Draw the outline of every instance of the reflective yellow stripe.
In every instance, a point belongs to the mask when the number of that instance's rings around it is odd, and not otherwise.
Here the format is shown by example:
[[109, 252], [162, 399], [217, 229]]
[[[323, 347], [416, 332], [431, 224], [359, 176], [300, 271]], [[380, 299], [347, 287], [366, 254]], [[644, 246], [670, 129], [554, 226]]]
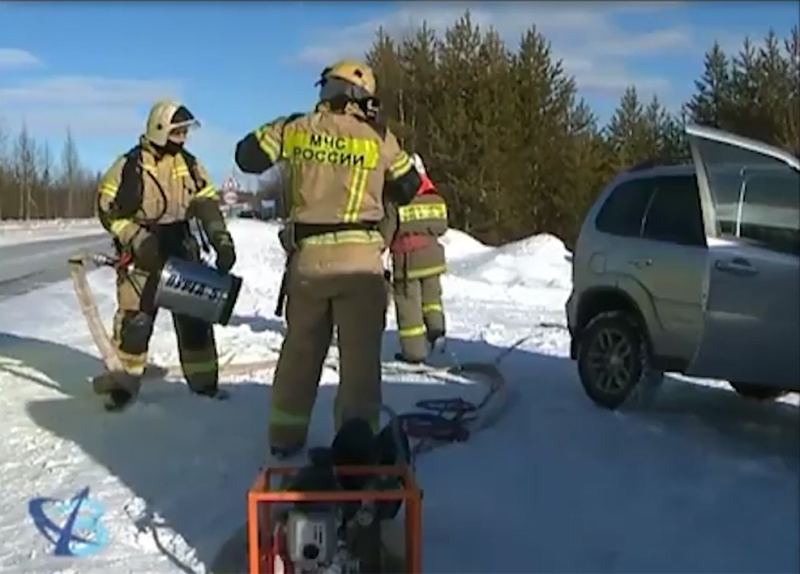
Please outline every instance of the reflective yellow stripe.
[[408, 279], [417, 279], [442, 274], [446, 272], [446, 265], [438, 265], [440, 266], [435, 266], [424, 268], [409, 270], [403, 276]]
[[187, 167], [183, 166], [180, 166], [173, 168], [172, 173], [173, 178], [177, 178], [176, 179], [184, 177], [189, 177], [190, 173]]
[[440, 219], [446, 220], [448, 216], [446, 204], [441, 203], [436, 204], [418, 204], [401, 206], [398, 210], [400, 222], [406, 222], [423, 220]]
[[142, 376], [146, 368], [146, 353], [138, 355], [129, 354], [121, 350], [117, 347], [117, 355], [126, 373], [136, 376]]
[[209, 184], [201, 189], [195, 194], [194, 198], [209, 198], [213, 199], [217, 197], [217, 192], [213, 184]]
[[343, 231], [333, 232], [317, 235], [303, 239], [298, 243], [302, 246], [311, 245], [361, 244], [382, 243], [383, 239], [382, 235], [377, 231], [349, 230], [351, 231]]
[[[355, 222], [359, 221], [364, 194], [370, 169], [359, 167], [354, 167], [351, 176], [350, 186], [348, 192], [348, 197], [343, 219], [346, 222]], [[377, 145], [375, 151], [375, 162], [377, 165]], [[361, 143], [368, 140], [361, 140]]]
[[410, 158], [405, 151], [401, 150], [394, 162], [389, 166], [388, 173], [388, 179], [393, 180], [402, 176], [412, 168], [412, 163]]
[[301, 171], [296, 164], [288, 163], [289, 171], [288, 184], [288, 189], [284, 189], [284, 193], [289, 209], [290, 217], [295, 217], [298, 210], [305, 203], [300, 192], [304, 185], [302, 169]]
[[412, 327], [403, 328], [398, 330], [399, 337], [404, 338], [409, 338], [423, 336], [425, 335], [425, 326], [414, 326]]
[[216, 361], [210, 360], [211, 361], [184, 362], [182, 365], [183, 372], [188, 375], [212, 373], [218, 370], [218, 365]]
[[423, 314], [434, 312], [443, 312], [443, 308], [441, 304], [437, 303], [428, 303], [422, 305]]
[[272, 404], [270, 408], [269, 423], [271, 425], [288, 426], [304, 426], [308, 424], [310, 420], [310, 417], [305, 415], [300, 415], [289, 413], [278, 408]]
[[280, 142], [275, 139], [268, 131], [274, 128], [272, 124], [265, 124], [254, 131], [254, 133], [261, 149], [273, 163], [277, 160], [280, 154]]
[[125, 218], [121, 218], [119, 219], [115, 219], [110, 222], [109, 228], [112, 234], [113, 234], [119, 238], [127, 227], [131, 225], [135, 224], [133, 220]]
[[108, 196], [112, 198], [116, 196], [118, 189], [118, 185], [110, 181], [108, 182], [101, 182], [99, 189], [99, 194]]
[[[350, 167], [351, 171], [348, 193], [343, 212], [341, 215], [344, 222], [359, 222], [361, 209], [369, 173], [377, 168], [380, 158], [380, 149], [378, 140], [319, 134], [296, 130], [288, 130], [284, 137], [284, 155], [292, 165], [311, 163], [334, 167]], [[297, 200], [295, 208], [300, 204]]]

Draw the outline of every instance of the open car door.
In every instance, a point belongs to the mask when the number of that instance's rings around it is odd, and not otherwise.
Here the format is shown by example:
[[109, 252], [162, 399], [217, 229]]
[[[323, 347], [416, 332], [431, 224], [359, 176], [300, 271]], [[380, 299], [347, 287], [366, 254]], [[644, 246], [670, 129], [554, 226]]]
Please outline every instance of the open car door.
[[686, 373], [693, 376], [724, 379], [730, 382], [800, 390], [800, 162], [794, 156], [766, 144], [707, 127], [686, 126], [697, 175], [708, 245], [708, 261], [704, 299], [703, 332], [694, 358]]

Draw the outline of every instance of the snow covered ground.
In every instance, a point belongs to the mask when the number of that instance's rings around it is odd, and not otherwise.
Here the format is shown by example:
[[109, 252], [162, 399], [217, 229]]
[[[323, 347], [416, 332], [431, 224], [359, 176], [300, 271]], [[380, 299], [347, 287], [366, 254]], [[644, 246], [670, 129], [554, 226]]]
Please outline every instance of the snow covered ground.
[[[564, 247], [555, 237], [539, 236], [497, 249], [487, 247], [456, 231], [445, 238], [452, 271], [444, 280], [451, 349], [459, 358], [489, 358], [522, 336], [533, 336], [502, 364], [514, 397], [512, 409], [497, 425], [464, 443], [437, 450], [419, 460], [419, 480], [424, 490], [424, 560], [426, 572], [795, 572], [800, 568], [799, 422], [796, 398], [774, 403], [747, 403], [720, 385], [674, 380], [665, 385], [655, 405], [611, 413], [594, 407], [582, 392], [573, 363], [567, 359], [568, 335], [561, 325], [570, 276]], [[204, 572], [225, 538], [244, 521], [244, 493], [264, 459], [271, 372], [227, 379], [233, 394], [229, 402], [217, 403], [195, 399], [177, 382], [148, 382], [138, 403], [122, 415], [103, 413], [86, 380], [101, 368], [69, 284], [64, 282], [0, 303], [0, 465], [0, 573]], [[272, 316], [283, 261], [273, 225], [241, 220], [230, 223], [240, 256], [235, 270], [246, 280], [232, 326], [217, 329], [220, 352], [236, 351], [235, 362], [266, 357], [279, 345], [282, 322]], [[99, 522], [107, 530], [108, 544], [94, 556], [53, 557], [54, 548], [33, 525], [28, 504], [35, 496], [67, 501], [88, 486], [88, 497], [106, 508]], [[419, 376], [390, 374], [385, 377], [387, 402], [401, 410], [419, 399], [472, 391]], [[329, 442], [335, 373], [325, 372], [310, 439], [317, 444]], [[166, 312], [160, 316], [152, 347], [154, 362], [173, 364], [178, 360]], [[109, 318], [113, 307], [113, 275], [99, 270], [90, 276], [102, 312]], [[393, 321], [385, 338], [387, 358], [396, 351]], [[34, 501], [54, 514], [65, 509], [50, 502]]]
[[64, 219], [23, 221], [17, 220], [0, 220], [0, 246], [14, 244], [35, 242], [44, 240], [91, 235], [104, 232], [98, 220], [94, 218], [85, 218], [83, 219]]

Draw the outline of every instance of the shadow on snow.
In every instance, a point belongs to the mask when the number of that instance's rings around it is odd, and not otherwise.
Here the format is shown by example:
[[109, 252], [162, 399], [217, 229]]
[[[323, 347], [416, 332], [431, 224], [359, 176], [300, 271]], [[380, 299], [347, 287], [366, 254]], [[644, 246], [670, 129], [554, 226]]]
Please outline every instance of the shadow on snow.
[[[796, 501], [766, 499], [764, 505], [727, 508], [727, 515], [710, 513], [703, 488], [715, 488], [704, 471], [710, 454], [726, 460], [777, 460], [793, 481], [798, 479], [798, 409], [782, 403], [745, 401], [728, 391], [675, 381], [665, 384], [656, 406], [612, 413], [597, 408], [585, 397], [570, 360], [517, 349], [501, 365], [516, 402], [503, 421], [465, 444], [449, 447], [419, 461], [420, 483], [426, 491], [425, 517], [426, 571], [449, 572], [709, 571], [797, 571]], [[271, 388], [264, 380], [235, 383], [230, 401], [220, 403], [192, 397], [181, 382], [146, 382], [139, 402], [123, 414], [104, 413], [87, 380], [102, 369], [99, 360], [78, 350], [41, 340], [0, 333], [0, 356], [17, 360], [45, 376], [27, 376], [28, 382], [53, 388], [64, 396], [28, 403], [26, 412], [37, 425], [78, 446], [148, 504], [148, 516], [157, 515], [195, 550], [198, 559], [210, 565], [223, 541], [242, 523], [245, 513], [244, 494], [265, 459], [267, 414]], [[748, 545], [708, 545], [707, 557], [669, 546], [662, 508], [648, 508], [648, 501], [663, 499], [665, 490], [676, 497], [675, 513], [705, 503], [704, 521], [683, 524], [680, 539], [692, 543], [732, 533], [733, 540], [748, 540]], [[420, 399], [461, 394], [477, 399], [481, 391], [472, 385], [414, 384], [412, 375], [384, 375], [385, 402], [403, 412]], [[331, 438], [334, 385], [321, 385], [309, 443], [326, 444]], [[503, 350], [484, 342], [450, 339], [447, 350], [464, 361], [490, 360]], [[390, 358], [396, 350], [396, 332], [385, 339], [385, 355]], [[692, 483], [677, 495], [669, 481]], [[452, 476], [453, 470], [473, 464], [474, 472]], [[451, 544], [460, 549], [458, 555], [434, 550]], [[661, 552], [639, 547], [661, 541]], [[148, 517], [130, 518], [146, 527]], [[277, 329], [278, 322], [258, 326]]]

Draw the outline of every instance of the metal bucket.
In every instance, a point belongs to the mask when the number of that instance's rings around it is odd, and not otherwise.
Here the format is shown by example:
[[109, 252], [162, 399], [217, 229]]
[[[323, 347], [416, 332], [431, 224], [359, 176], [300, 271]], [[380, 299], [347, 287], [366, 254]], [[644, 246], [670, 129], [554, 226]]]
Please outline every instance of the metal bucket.
[[242, 285], [242, 279], [232, 274], [222, 274], [217, 270], [200, 263], [187, 261], [175, 258], [169, 258], [161, 271], [155, 297], [157, 307], [166, 309], [174, 313], [193, 317], [214, 324], [227, 325], [230, 319]]

